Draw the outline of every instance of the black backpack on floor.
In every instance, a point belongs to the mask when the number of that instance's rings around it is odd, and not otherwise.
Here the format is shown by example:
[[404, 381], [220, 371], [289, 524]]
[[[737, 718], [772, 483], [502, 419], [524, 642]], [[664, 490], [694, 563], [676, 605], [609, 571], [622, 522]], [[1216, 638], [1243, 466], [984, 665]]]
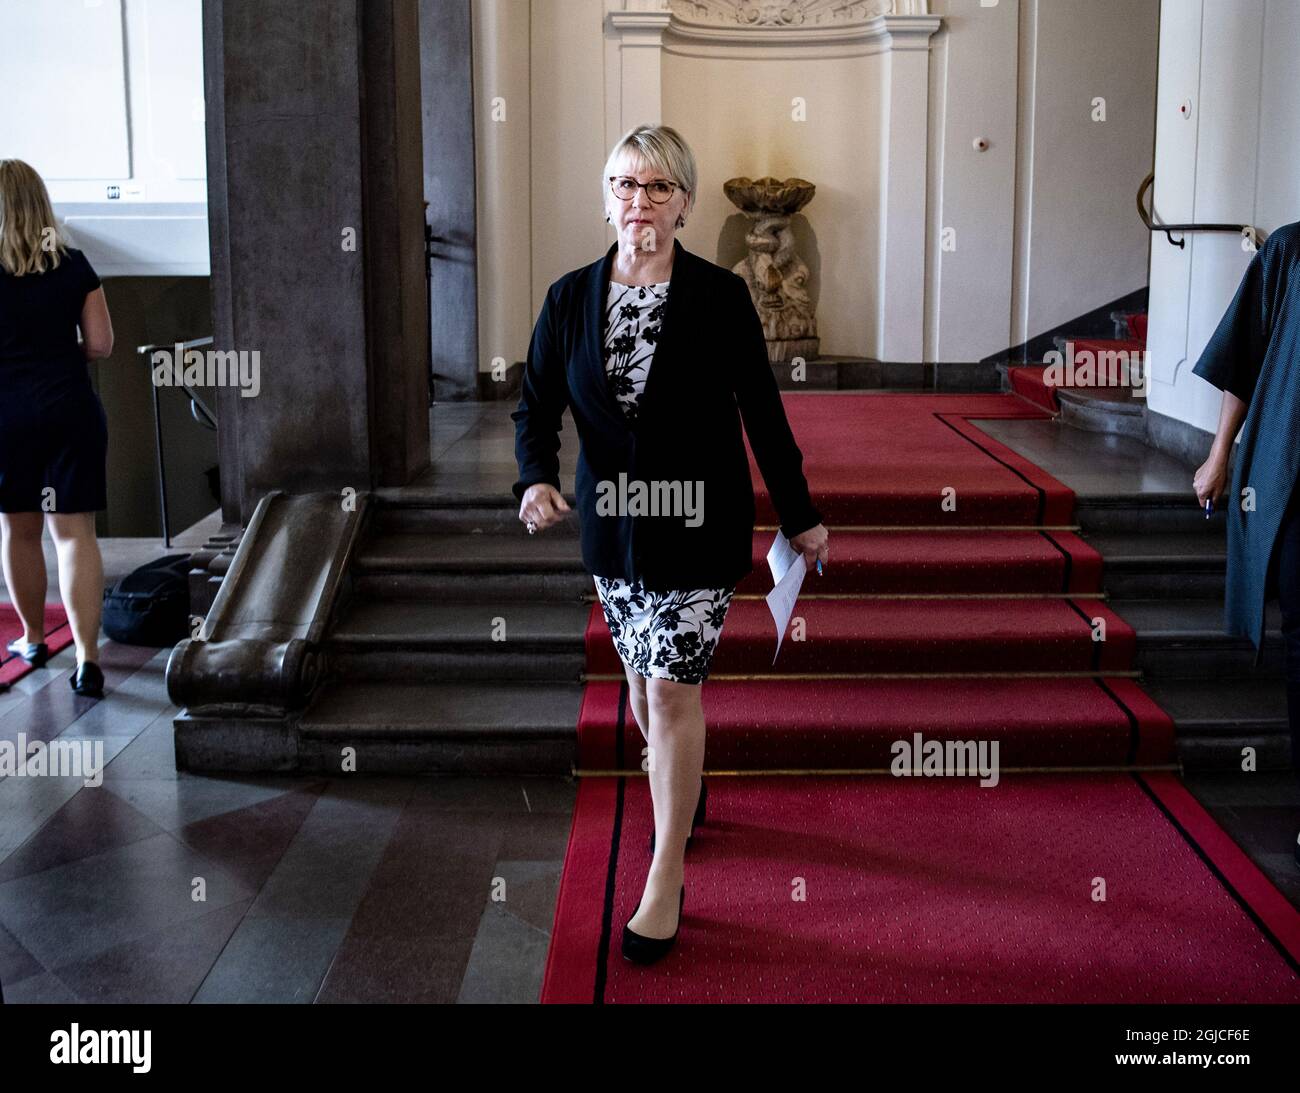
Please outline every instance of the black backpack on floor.
[[164, 556], [140, 567], [123, 577], [104, 593], [102, 626], [105, 634], [114, 641], [126, 644], [162, 647], [173, 645], [191, 635], [189, 586], [190, 554]]

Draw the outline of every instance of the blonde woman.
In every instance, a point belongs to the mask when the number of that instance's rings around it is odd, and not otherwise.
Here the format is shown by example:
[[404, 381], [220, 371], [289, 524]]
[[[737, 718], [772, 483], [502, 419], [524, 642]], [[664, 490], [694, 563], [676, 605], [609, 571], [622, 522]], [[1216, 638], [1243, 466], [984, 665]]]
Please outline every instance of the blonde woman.
[[103, 584], [102, 560], [95, 534], [94, 512], [106, 508], [107, 417], [90, 381], [86, 362], [111, 354], [114, 334], [99, 278], [81, 251], [71, 247], [56, 221], [45, 184], [34, 169], [20, 160], [0, 160], [0, 554], [6, 586], [24, 628], [23, 636], [8, 643], [7, 650], [39, 668], [48, 658], [43, 619], [48, 580], [41, 541], [46, 521], [57, 551], [61, 594], [75, 639], [77, 666], [69, 681], [75, 693], [101, 698], [104, 678], [98, 663]]
[[[751, 571], [755, 502], [743, 435], [747, 435], [787, 537], [809, 567], [828, 560], [828, 533], [812, 500], [767, 354], [762, 327], [744, 279], [684, 249], [675, 237], [694, 207], [697, 182], [695, 157], [676, 129], [639, 125], [613, 148], [600, 179], [607, 219], [619, 236], [602, 259], [567, 274], [551, 285], [531, 339], [516, 421], [516, 455], [521, 476], [512, 488], [530, 534], [552, 526], [570, 511], [560, 491], [557, 454], [563, 409], [570, 405], [581, 443], [576, 481], [582, 551], [629, 682], [632, 711], [646, 741], [655, 826], [654, 853], [642, 899], [623, 931], [622, 952], [630, 960], [649, 964], [666, 954], [676, 941], [684, 900], [684, 852], [693, 830], [705, 817], [706, 790], [701, 775], [706, 742], [701, 692], [735, 587]], [[630, 502], [637, 484], [674, 504], [649, 514]]]

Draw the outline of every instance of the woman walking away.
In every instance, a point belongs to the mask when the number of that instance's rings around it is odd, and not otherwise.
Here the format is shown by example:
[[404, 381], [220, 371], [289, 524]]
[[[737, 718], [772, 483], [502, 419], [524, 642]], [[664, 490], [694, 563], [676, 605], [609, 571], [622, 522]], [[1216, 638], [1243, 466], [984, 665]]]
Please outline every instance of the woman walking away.
[[8, 651], [41, 668], [49, 657], [44, 630], [44, 607], [48, 582], [41, 539], [47, 521], [57, 554], [61, 595], [75, 639], [77, 664], [69, 683], [76, 693], [100, 698], [104, 692], [98, 645], [103, 593], [103, 569], [93, 514], [107, 507], [106, 473], [107, 425], [104, 409], [90, 381], [86, 362], [111, 354], [114, 334], [99, 278], [81, 251], [71, 247], [56, 221], [45, 184], [34, 169], [20, 160], [0, 160], [0, 554], [5, 582], [25, 633], [8, 644]]

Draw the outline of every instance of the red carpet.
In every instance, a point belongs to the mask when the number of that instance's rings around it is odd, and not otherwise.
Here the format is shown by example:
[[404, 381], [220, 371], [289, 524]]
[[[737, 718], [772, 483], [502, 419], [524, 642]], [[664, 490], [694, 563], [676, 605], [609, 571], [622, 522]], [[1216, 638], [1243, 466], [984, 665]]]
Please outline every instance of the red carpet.
[[1047, 365], [1027, 365], [1008, 368], [1008, 378], [1013, 392], [1035, 405], [1054, 414], [1061, 408], [1055, 392], [1056, 386], [1047, 382], [1046, 375]]
[[[600, 777], [610, 771], [640, 772], [642, 740], [626, 701], [627, 688], [598, 604], [587, 629], [588, 682], [578, 724], [581, 779], [542, 993], [542, 1001], [889, 1001], [1114, 1002], [1300, 1001], [1300, 916], [1169, 773], [1130, 769], [1174, 764], [1173, 724], [1133, 680], [1134, 632], [1100, 600], [1101, 558], [1069, 530], [1032, 530], [1070, 524], [1074, 496], [1062, 485], [964, 419], [1042, 415], [1011, 395], [797, 395], [785, 399], [815, 499], [832, 533], [831, 563], [823, 577], [807, 575], [796, 614], [805, 620], [805, 641], [787, 635], [775, 667], [765, 556], [773, 531], [755, 532], [756, 572], [737, 590], [702, 698], [708, 729], [709, 814], [686, 857], [686, 900], [678, 947], [650, 969], [623, 961], [618, 941], [645, 884], [652, 813], [645, 777]], [[896, 745], [918, 733], [927, 740], [997, 744], [998, 782], [985, 788], [973, 777], [890, 777], [888, 772]], [[751, 459], [761, 525], [776, 519]], [[1093, 641], [1094, 619], [1105, 620], [1105, 641]]]
[[[1146, 329], [1145, 313], [1126, 316], [1131, 336], [1123, 339], [1073, 338], [1073, 350], [1078, 366], [1090, 360], [1100, 375], [1107, 375], [1124, 357], [1112, 358], [1106, 354], [1121, 353], [1130, 355], [1139, 354], [1145, 349]], [[1059, 411], [1060, 405], [1055, 393], [1057, 385], [1049, 383], [1046, 376], [1047, 365], [1027, 365], [1007, 369], [1012, 392], [1053, 414]], [[1105, 362], [1117, 361], [1115, 366]], [[1086, 353], [1092, 356], [1081, 357]]]
[[[1300, 949], [1293, 910], [1233, 846], [1198, 843], [1166, 814], [1160, 795], [1179, 786], [1168, 775], [1011, 775], [995, 790], [959, 779], [717, 778], [710, 782], [710, 818], [687, 853], [682, 930], [675, 951], [649, 969], [625, 962], [618, 949], [622, 925], [635, 909], [649, 864], [650, 804], [645, 780], [584, 779], [562, 881], [543, 1002], [948, 1002], [1089, 1003], [1296, 1002], [1300, 997], [1293, 955]], [[1092, 898], [1098, 876], [1106, 883], [1105, 902]]]
[[[726, 673], [758, 673], [1000, 672], [1013, 667], [1015, 671], [1082, 672], [1098, 670], [1128, 671], [1135, 651], [1135, 635], [1126, 623], [1098, 601], [1084, 607], [1070, 598], [1024, 600], [1009, 612], [1005, 600], [887, 599], [862, 600], [844, 599], [809, 600], [798, 610], [814, 640], [784, 642], [776, 667], [770, 665], [775, 634], [772, 616], [763, 600], [735, 600], [729, 610], [721, 640], [711, 665], [711, 678]], [[589, 625], [587, 655], [588, 673], [620, 674], [622, 670], [603, 616]], [[1093, 618], [1106, 620], [1106, 641], [1091, 640]]]
[[[34, 669], [18, 656], [8, 653], [7, 646], [9, 642], [23, 636], [23, 628], [16, 611], [11, 604], [0, 604], [0, 688], [13, 683]], [[44, 615], [46, 641], [51, 657], [74, 642], [64, 608], [58, 604], [46, 604]]]

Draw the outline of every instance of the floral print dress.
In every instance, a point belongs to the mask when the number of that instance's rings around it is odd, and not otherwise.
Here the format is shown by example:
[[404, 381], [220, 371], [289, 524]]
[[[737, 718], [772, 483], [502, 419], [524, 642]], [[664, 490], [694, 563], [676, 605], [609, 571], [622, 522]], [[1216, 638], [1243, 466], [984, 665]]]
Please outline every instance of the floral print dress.
[[[702, 683], [706, 677], [735, 588], [653, 591], [643, 588], [639, 579], [627, 580], [594, 576], [595, 585], [614, 644], [622, 662], [640, 675], [693, 684]], [[626, 285], [611, 281], [608, 287], [604, 344], [605, 369], [612, 389], [629, 420], [634, 421], [654, 353], [669, 285], [667, 281], [646, 286]]]

